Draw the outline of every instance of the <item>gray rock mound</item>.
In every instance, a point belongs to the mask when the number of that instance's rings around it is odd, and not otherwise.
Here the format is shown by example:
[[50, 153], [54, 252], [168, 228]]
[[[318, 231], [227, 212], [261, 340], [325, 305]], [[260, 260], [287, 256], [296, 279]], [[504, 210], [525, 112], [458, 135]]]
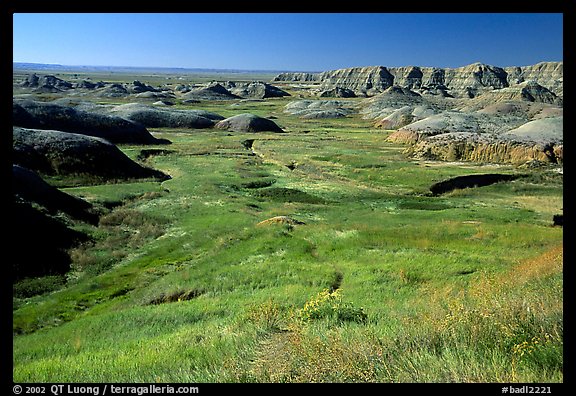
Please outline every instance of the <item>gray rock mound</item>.
[[[552, 105], [539, 102], [519, 101], [499, 101], [497, 102], [491, 102], [487, 105], [477, 110], [478, 113], [500, 117], [504, 117], [512, 116], [525, 119], [527, 121], [540, 118], [554, 117], [563, 116], [563, 108], [555, 105]], [[474, 106], [467, 106], [470, 111], [474, 111]], [[462, 108], [463, 112], [466, 108]]]
[[142, 124], [146, 127], [153, 128], [167, 127], [168, 128], [209, 128], [214, 126], [214, 121], [224, 119], [224, 117], [217, 114], [206, 111], [196, 110], [182, 110], [144, 105], [135, 103], [131, 103], [114, 107], [110, 110], [109, 114], [124, 118], [128, 120]]
[[280, 133], [284, 132], [276, 123], [271, 120], [249, 113], [244, 113], [227, 118], [216, 123], [214, 127], [236, 132], [275, 132]]
[[443, 133], [456, 132], [469, 132], [480, 133], [481, 131], [478, 119], [472, 114], [453, 111], [448, 111], [433, 115], [407, 125], [402, 128], [403, 130], [417, 132], [422, 135], [435, 135]]
[[115, 83], [107, 85], [97, 90], [96, 96], [112, 98], [119, 97], [126, 97], [131, 93], [123, 85]]
[[[397, 129], [422, 119], [426, 118], [435, 114], [435, 110], [429, 107], [422, 105], [418, 106], [404, 106], [399, 109], [392, 111], [392, 113], [378, 120], [374, 124], [375, 127], [379, 127], [385, 129]], [[380, 114], [386, 113], [381, 109]]]
[[328, 118], [338, 118], [345, 117], [355, 111], [354, 105], [350, 102], [339, 100], [299, 100], [288, 103], [285, 107], [285, 112], [303, 119]]
[[171, 93], [164, 92], [146, 91], [144, 92], [138, 93], [134, 95], [134, 97], [142, 99], [174, 99], [175, 95]]
[[417, 93], [409, 89], [396, 86], [392, 86], [385, 90], [381, 93], [368, 99], [363, 100], [361, 112], [368, 119], [381, 119], [389, 116], [398, 110], [407, 106], [413, 107], [426, 104], [429, 108], [433, 105]]
[[75, 89], [86, 89], [90, 90], [104, 87], [105, 84], [102, 82], [94, 83], [90, 81], [86, 80], [83, 80], [79, 82], [72, 83], [72, 87]]
[[356, 94], [350, 89], [338, 87], [335, 87], [335, 88], [324, 90], [320, 92], [319, 97], [334, 97], [349, 98], [356, 97]]
[[270, 84], [259, 81], [249, 83], [227, 82], [225, 85], [228, 90], [233, 94], [243, 98], [263, 99], [268, 98], [290, 96], [289, 93], [277, 87]]
[[52, 75], [47, 75], [39, 76], [35, 74], [30, 74], [20, 85], [23, 87], [34, 88], [36, 92], [58, 92], [66, 90], [73, 88], [71, 83], [56, 77]]
[[27, 128], [56, 130], [104, 138], [114, 143], [157, 144], [168, 142], [152, 136], [144, 126], [138, 123], [118, 117], [79, 110], [71, 107], [50, 103], [28, 100], [18, 101], [14, 100], [13, 105], [13, 125]]
[[558, 117], [543, 118], [531, 121], [524, 124], [501, 135], [502, 138], [506, 139], [519, 140], [528, 142], [532, 142], [544, 144], [563, 144], [563, 116]]
[[478, 98], [484, 99], [487, 102], [516, 101], [521, 101], [545, 103], [563, 106], [563, 99], [559, 97], [552, 91], [534, 81], [527, 81], [513, 86], [486, 92]]
[[149, 85], [143, 83], [138, 80], [134, 80], [131, 84], [126, 87], [127, 91], [130, 93], [137, 94], [147, 92], [159, 92], [159, 90]]
[[211, 83], [206, 86], [193, 89], [186, 93], [182, 95], [182, 98], [186, 100], [227, 100], [238, 99], [241, 97], [232, 93], [222, 85], [218, 83]]
[[162, 180], [169, 179], [167, 175], [157, 170], [144, 167], [133, 161], [113, 144], [106, 140], [101, 138], [66, 132], [13, 127], [13, 159], [14, 163], [38, 172], [51, 175], [89, 175], [97, 178], [108, 179], [154, 178]]

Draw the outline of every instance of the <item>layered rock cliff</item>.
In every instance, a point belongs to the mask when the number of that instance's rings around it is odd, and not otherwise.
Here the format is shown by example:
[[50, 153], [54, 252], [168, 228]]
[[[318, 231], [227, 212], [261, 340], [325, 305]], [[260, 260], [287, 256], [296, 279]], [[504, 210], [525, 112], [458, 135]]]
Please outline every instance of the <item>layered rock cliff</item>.
[[510, 87], [521, 83], [530, 81], [538, 84], [561, 98], [563, 94], [563, 62], [543, 62], [535, 65], [520, 67], [508, 67], [504, 68], [480, 63], [476, 63], [458, 68], [444, 68], [409, 66], [405, 67], [390, 67], [378, 66], [346, 68], [318, 73], [283, 73], [275, 77], [274, 81], [294, 81], [304, 82], [315, 81], [319, 83], [322, 90], [334, 89], [335, 87], [350, 89], [357, 95], [373, 96], [384, 91], [394, 85], [414, 90], [420, 93], [441, 93], [446, 96], [470, 98], [475, 97], [483, 93]]
[[360, 111], [367, 119], [373, 119], [376, 127], [397, 130], [388, 137], [390, 141], [407, 144], [406, 153], [416, 158], [453, 161], [457, 160], [522, 164], [533, 160], [558, 164], [563, 163], [563, 62], [544, 62], [533, 65], [518, 67], [501, 67], [477, 63], [457, 68], [443, 68], [410, 66], [404, 67], [357, 67], [314, 73], [285, 73], [276, 77], [274, 81], [315, 82], [319, 91], [328, 92], [337, 88], [352, 91], [355, 95], [370, 97], [360, 103]]

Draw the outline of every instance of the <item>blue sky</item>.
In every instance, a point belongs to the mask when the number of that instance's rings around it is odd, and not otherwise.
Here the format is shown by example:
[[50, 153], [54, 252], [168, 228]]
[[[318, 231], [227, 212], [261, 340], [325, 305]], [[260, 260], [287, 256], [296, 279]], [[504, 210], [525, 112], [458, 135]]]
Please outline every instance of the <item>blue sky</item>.
[[255, 13], [198, 13], [184, 14], [140, 13], [132, 14], [16, 13], [13, 17], [13, 62], [53, 63], [66, 65], [137, 66], [268, 70], [319, 71], [358, 66], [419, 66], [458, 67], [477, 62], [500, 66], [522, 66], [545, 61], [563, 61], [563, 15], [558, 13], [469, 14], [329, 13]]

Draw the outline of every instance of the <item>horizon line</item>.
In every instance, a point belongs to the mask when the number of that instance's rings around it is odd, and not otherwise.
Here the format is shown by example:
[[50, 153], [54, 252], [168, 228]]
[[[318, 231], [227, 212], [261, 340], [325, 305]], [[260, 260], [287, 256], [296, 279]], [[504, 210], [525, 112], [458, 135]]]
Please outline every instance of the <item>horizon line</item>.
[[84, 68], [107, 69], [131, 69], [154, 70], [171, 70], [194, 71], [205, 71], [247, 73], [265, 72], [266, 73], [306, 73], [317, 74], [328, 71], [356, 68], [365, 68], [374, 67], [395, 68], [410, 67], [425, 68], [456, 69], [478, 64], [502, 68], [517, 67], [524, 67], [531, 66], [543, 63], [563, 63], [563, 60], [555, 61], [545, 60], [536, 63], [524, 65], [500, 66], [478, 61], [464, 65], [455, 67], [422, 66], [414, 65], [394, 66], [376, 65], [352, 66], [333, 69], [328, 69], [320, 71], [276, 69], [251, 69], [229, 68], [207, 67], [160, 66], [139, 66], [117, 65], [86, 65], [82, 64], [74, 65], [70, 65], [55, 63], [29, 62], [21, 61], [13, 61], [13, 69], [15, 65], [33, 65], [58, 68]]

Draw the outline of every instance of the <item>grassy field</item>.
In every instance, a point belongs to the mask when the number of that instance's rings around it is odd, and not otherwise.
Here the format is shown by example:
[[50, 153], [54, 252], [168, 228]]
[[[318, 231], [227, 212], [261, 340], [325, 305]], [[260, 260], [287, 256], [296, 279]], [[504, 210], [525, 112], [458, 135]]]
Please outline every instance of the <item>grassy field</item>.
[[[528, 382], [563, 382], [563, 229], [552, 225], [552, 216], [563, 211], [563, 176], [548, 170], [530, 170], [501, 165], [415, 161], [402, 155], [403, 147], [385, 140], [389, 132], [372, 128], [371, 123], [354, 115], [340, 120], [301, 120], [282, 111], [289, 98], [259, 102], [195, 104], [225, 116], [246, 112], [272, 117], [288, 134], [241, 134], [215, 130], [151, 130], [156, 137], [171, 139], [170, 151], [146, 158], [145, 163], [173, 176], [167, 181], [68, 187], [63, 190], [107, 209], [98, 227], [76, 225], [93, 236], [94, 242], [72, 249], [73, 269], [65, 280], [45, 279], [43, 295], [15, 294], [13, 316], [13, 377], [16, 382]], [[429, 186], [452, 176], [493, 172], [529, 174], [513, 181], [431, 197]], [[122, 145], [121, 149], [135, 160], [143, 147]], [[276, 216], [287, 216], [299, 223], [262, 222]], [[254, 138], [252, 150], [241, 143]]]

